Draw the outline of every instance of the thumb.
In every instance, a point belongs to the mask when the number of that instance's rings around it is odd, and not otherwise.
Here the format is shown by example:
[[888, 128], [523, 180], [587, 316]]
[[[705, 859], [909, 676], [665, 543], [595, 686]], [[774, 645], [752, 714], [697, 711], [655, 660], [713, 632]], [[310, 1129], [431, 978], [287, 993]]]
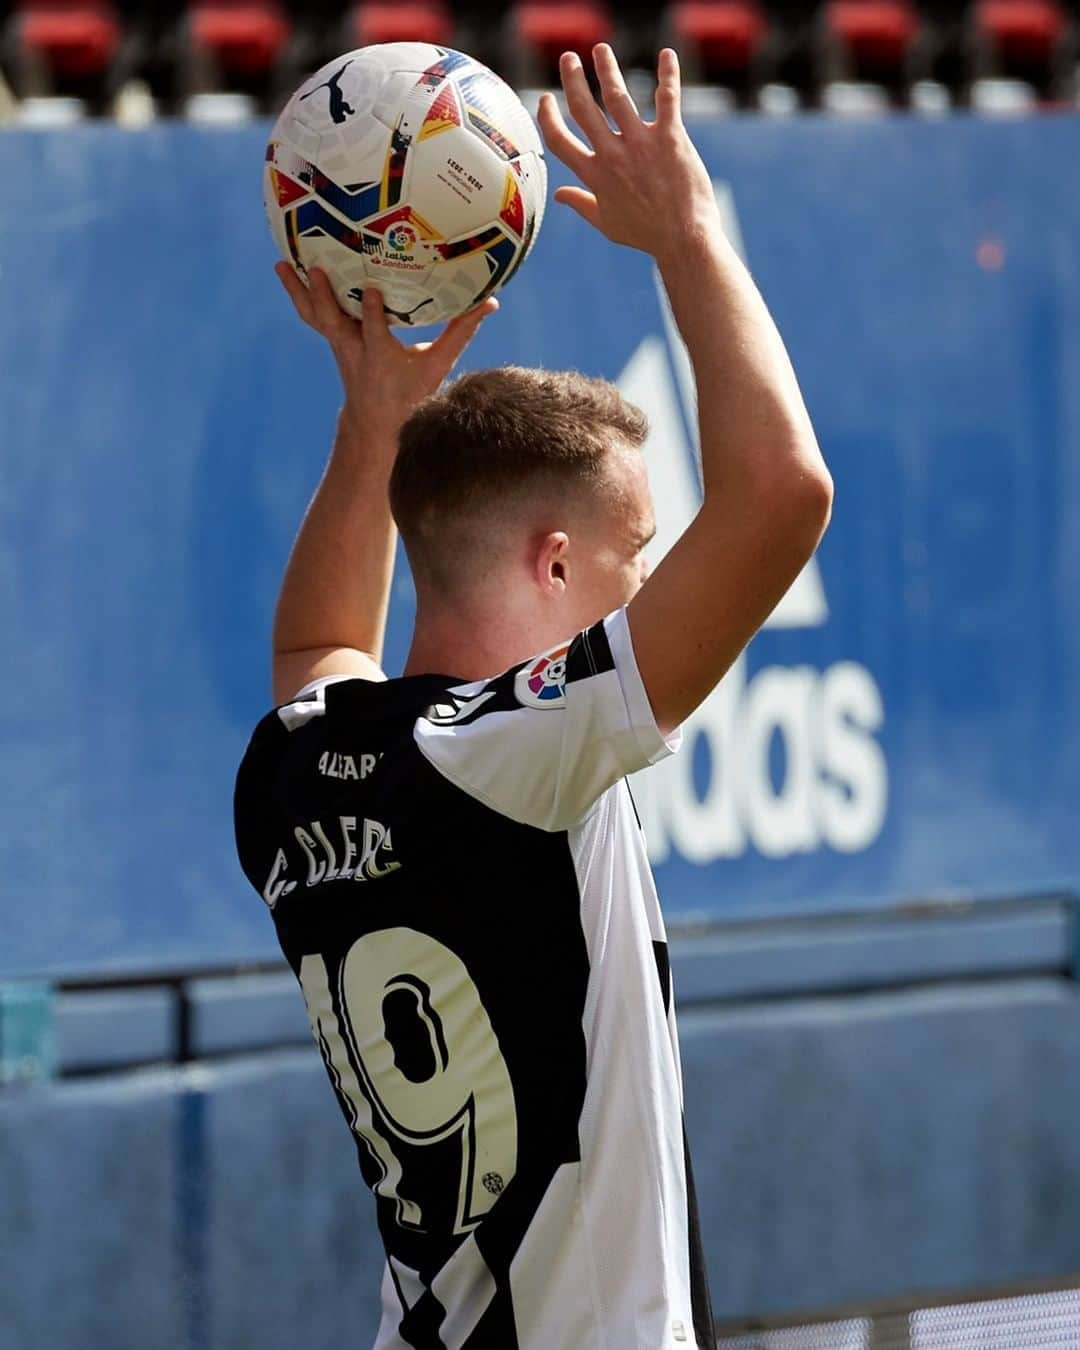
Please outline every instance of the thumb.
[[598, 207], [596, 196], [591, 192], [576, 186], [560, 186], [554, 193], [555, 200], [571, 208], [591, 225], [599, 230]]
[[444, 331], [428, 349], [445, 374], [449, 373], [458, 360], [486, 317], [499, 309], [499, 302], [490, 296], [483, 304], [451, 320]]

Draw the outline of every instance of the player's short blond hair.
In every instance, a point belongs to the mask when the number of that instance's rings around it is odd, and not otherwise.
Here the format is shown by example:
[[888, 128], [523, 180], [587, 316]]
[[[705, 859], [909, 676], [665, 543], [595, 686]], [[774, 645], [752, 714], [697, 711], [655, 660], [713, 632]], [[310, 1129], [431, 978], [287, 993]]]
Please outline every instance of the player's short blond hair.
[[576, 373], [508, 366], [463, 374], [418, 407], [400, 430], [398, 452], [390, 482], [390, 505], [417, 580], [445, 576], [449, 560], [444, 555], [451, 542], [460, 550], [461, 531], [446, 528], [463, 519], [477, 520], [487, 513], [497, 514], [508, 501], [532, 489], [574, 491], [600, 482], [606, 457], [614, 447], [641, 448], [648, 431], [647, 419], [640, 409], [626, 401], [612, 382]]

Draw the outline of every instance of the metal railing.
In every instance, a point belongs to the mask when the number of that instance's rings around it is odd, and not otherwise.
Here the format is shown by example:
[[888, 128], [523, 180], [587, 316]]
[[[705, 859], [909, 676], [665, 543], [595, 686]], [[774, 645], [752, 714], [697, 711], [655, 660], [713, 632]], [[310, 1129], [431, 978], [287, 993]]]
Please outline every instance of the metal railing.
[[844, 1316], [835, 1315], [798, 1324], [721, 1329], [716, 1350], [1055, 1350], [1080, 1347], [1080, 1279], [1071, 1287], [1031, 1287], [1007, 1296], [959, 1300], [952, 1294], [949, 1302], [913, 1298], [904, 1306], [896, 1302]]

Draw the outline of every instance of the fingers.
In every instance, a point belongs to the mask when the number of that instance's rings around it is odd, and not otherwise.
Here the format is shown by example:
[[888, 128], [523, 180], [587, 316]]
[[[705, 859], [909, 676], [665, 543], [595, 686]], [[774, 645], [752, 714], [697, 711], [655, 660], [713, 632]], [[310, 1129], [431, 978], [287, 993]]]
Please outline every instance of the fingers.
[[289, 263], [280, 262], [275, 265], [274, 270], [302, 321], [312, 327], [316, 326], [313, 306], [310, 294], [293, 267]]
[[681, 78], [678, 58], [676, 52], [670, 48], [663, 48], [659, 54], [657, 71], [658, 81], [655, 99], [656, 117], [656, 126], [666, 128], [681, 126]]
[[388, 324], [382, 295], [377, 286], [369, 284], [364, 287], [362, 298], [362, 323], [365, 340], [368, 344], [376, 346], [395, 341]]
[[593, 48], [593, 59], [605, 108], [622, 135], [633, 134], [642, 124], [635, 104], [627, 88], [612, 47], [604, 42]]
[[554, 95], [545, 92], [541, 97], [538, 110], [538, 121], [548, 149], [581, 179], [585, 177], [592, 154], [586, 145], [569, 130]]
[[599, 228], [599, 218], [597, 198], [594, 194], [576, 186], [561, 186], [554, 192], [554, 200], [568, 206], [594, 227]]
[[451, 370], [475, 335], [485, 318], [499, 309], [499, 303], [494, 297], [490, 297], [482, 304], [453, 319], [439, 337], [428, 350], [442, 368], [444, 375]]
[[560, 58], [559, 66], [561, 80], [569, 111], [594, 148], [598, 148], [612, 137], [613, 133], [592, 94], [579, 56], [573, 52], [564, 52]]
[[352, 330], [355, 322], [341, 307], [334, 292], [332, 284], [326, 272], [320, 268], [312, 267], [309, 271], [309, 285], [308, 289], [314, 313], [315, 324], [321, 333], [329, 338], [341, 335]]
[[274, 269], [302, 321], [327, 338], [331, 338], [352, 332], [356, 326], [354, 321], [340, 306], [328, 276], [321, 268], [313, 267], [308, 270], [308, 285], [304, 284], [293, 266], [286, 262], [278, 262]]
[[[303, 321], [328, 339], [340, 362], [355, 346], [364, 347], [373, 358], [382, 350], [400, 351], [403, 346], [394, 336], [387, 319], [382, 295], [377, 285], [365, 285], [362, 297], [362, 317], [358, 323], [339, 304], [328, 276], [322, 268], [312, 267], [308, 271], [309, 285], [305, 285], [290, 264], [282, 262], [275, 265], [275, 271]], [[498, 309], [498, 301], [491, 297], [474, 309], [453, 319], [435, 342], [414, 344], [407, 348], [411, 353], [429, 355], [441, 370], [440, 379], [451, 369], [475, 334], [484, 318]]]

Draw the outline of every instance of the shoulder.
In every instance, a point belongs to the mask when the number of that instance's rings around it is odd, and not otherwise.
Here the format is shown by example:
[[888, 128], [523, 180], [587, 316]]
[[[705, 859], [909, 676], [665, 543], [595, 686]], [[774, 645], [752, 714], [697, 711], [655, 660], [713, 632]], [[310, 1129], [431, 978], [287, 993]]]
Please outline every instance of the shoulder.
[[514, 819], [548, 830], [561, 830], [582, 819], [604, 790], [620, 778], [669, 753], [678, 741], [665, 741], [657, 731], [634, 661], [624, 609], [616, 611], [588, 628], [488, 680], [453, 687], [415, 721], [414, 736], [422, 755], [453, 784]]

